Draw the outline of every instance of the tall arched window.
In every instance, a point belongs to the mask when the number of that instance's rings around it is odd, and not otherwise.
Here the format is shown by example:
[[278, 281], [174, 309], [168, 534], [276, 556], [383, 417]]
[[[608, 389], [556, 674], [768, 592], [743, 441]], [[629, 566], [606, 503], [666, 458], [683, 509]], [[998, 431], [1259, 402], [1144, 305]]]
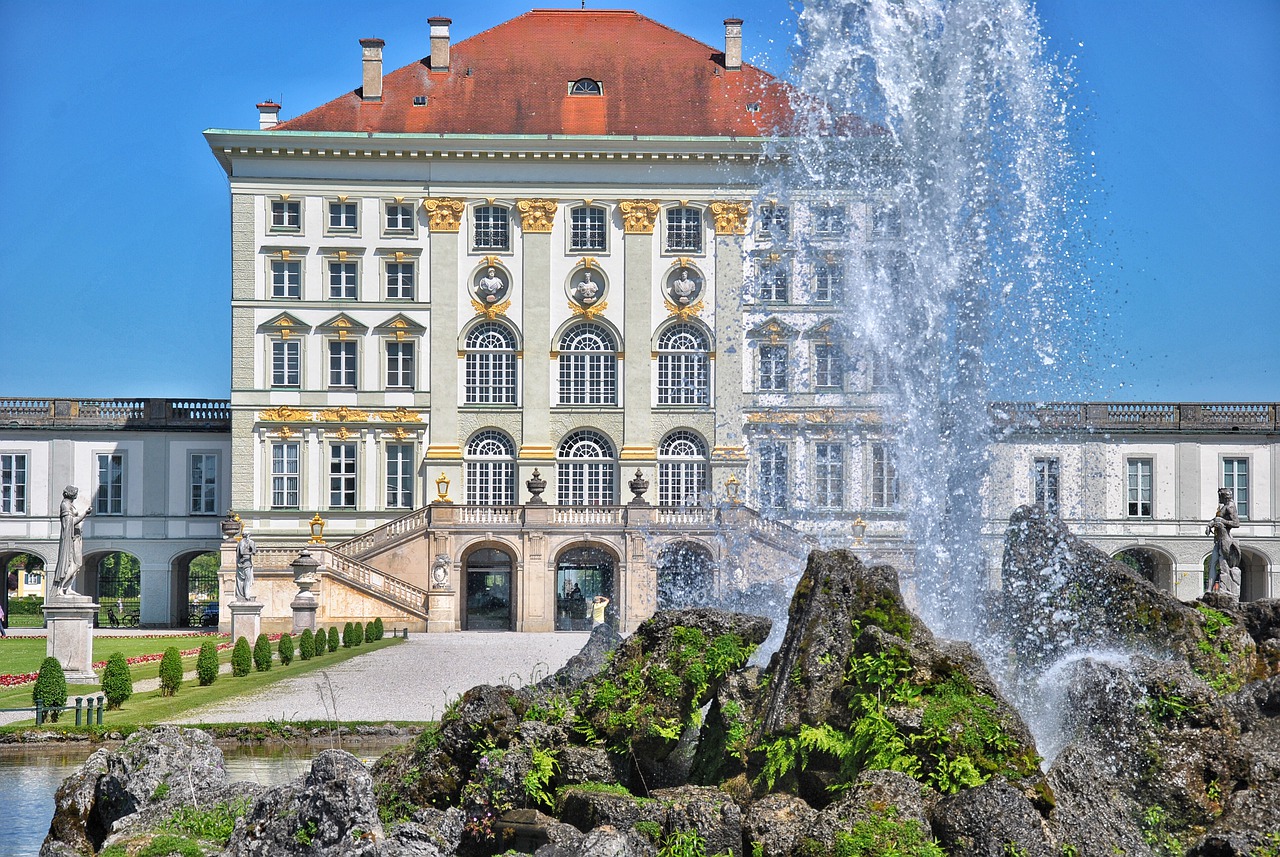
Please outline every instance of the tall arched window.
[[465, 502], [470, 505], [515, 505], [515, 445], [505, 433], [492, 429], [480, 431], [472, 437], [465, 450], [466, 468]]
[[601, 433], [590, 430], [581, 430], [570, 433], [561, 443], [558, 454], [557, 477], [557, 502], [561, 505], [609, 505], [615, 503], [615, 455], [612, 443]]
[[485, 322], [476, 326], [467, 334], [464, 345], [466, 351], [465, 362], [465, 403], [470, 404], [516, 404], [516, 338], [508, 327], [498, 322]]
[[696, 324], [678, 323], [667, 328], [658, 338], [658, 405], [709, 405], [709, 339]]
[[600, 324], [587, 322], [571, 328], [561, 337], [559, 349], [559, 404], [590, 405], [617, 405], [617, 363], [616, 342], [610, 331]]
[[688, 430], [677, 430], [670, 433], [661, 441], [658, 452], [659, 506], [689, 506], [698, 504], [707, 487], [707, 450], [705, 442], [697, 435]]

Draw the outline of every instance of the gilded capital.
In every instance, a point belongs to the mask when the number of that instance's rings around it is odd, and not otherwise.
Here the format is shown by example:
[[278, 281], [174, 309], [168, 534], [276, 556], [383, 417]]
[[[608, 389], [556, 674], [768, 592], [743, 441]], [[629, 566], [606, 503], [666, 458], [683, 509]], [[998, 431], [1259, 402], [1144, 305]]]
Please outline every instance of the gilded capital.
[[554, 199], [519, 199], [516, 205], [517, 209], [520, 213], [522, 230], [526, 232], [537, 233], [548, 233], [552, 231], [558, 201]]
[[423, 206], [429, 217], [429, 229], [433, 232], [458, 232], [460, 228], [461, 216], [465, 207], [464, 201], [459, 198], [438, 197], [440, 198], [427, 198], [423, 200]]
[[748, 202], [714, 202], [709, 205], [715, 221], [715, 231], [717, 235], [740, 235], [745, 234], [749, 210]]
[[658, 201], [637, 199], [620, 201], [619, 206], [623, 218], [624, 234], [652, 234], [660, 207]]

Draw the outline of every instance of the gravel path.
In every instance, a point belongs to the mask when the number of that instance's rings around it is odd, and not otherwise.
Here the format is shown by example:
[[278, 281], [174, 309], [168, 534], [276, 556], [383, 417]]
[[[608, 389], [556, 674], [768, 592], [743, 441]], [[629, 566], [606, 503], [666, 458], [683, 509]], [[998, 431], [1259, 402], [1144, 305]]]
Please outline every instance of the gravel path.
[[418, 721], [437, 719], [448, 703], [475, 685], [507, 683], [516, 686], [538, 680], [559, 668], [588, 642], [586, 633], [510, 633], [462, 632], [445, 634], [411, 634], [409, 641], [271, 685], [262, 691], [189, 711], [176, 723], [259, 722], [271, 719], [300, 720], [332, 718], [335, 708], [340, 721], [383, 721], [387, 720]]

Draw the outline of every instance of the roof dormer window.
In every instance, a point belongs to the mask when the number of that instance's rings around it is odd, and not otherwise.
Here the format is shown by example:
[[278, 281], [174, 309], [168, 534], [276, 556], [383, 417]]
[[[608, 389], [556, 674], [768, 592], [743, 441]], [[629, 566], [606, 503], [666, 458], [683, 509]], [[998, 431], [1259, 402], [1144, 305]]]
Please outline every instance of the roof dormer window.
[[590, 95], [599, 96], [603, 94], [602, 83], [598, 81], [588, 78], [582, 78], [569, 83], [569, 95]]

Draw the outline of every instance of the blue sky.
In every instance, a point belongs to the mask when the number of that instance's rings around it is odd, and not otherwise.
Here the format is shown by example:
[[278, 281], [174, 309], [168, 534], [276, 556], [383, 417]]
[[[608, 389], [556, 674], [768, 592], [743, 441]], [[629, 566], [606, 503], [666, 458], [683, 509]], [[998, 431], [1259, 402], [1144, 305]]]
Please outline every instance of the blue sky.
[[[290, 117], [360, 84], [359, 37], [384, 37], [388, 70], [427, 54], [427, 14], [452, 16], [454, 39], [464, 38], [536, 6], [497, 0], [479, 6], [398, 2], [230, 2], [194, 5], [159, 2], [76, 3], [0, 0], [0, 182], [10, 202], [0, 212], [4, 259], [0, 274], [0, 396], [227, 396], [229, 385], [229, 224], [227, 182], [200, 135], [203, 128], [256, 128], [255, 102], [273, 97]], [[1119, 399], [1280, 401], [1280, 52], [1280, 3], [1273, 0], [1044, 0], [1037, 5], [1051, 49], [1074, 58], [1077, 100], [1089, 117], [1075, 144], [1097, 169], [1093, 215], [1097, 281], [1113, 337], [1100, 359], [1117, 364], [1098, 393]], [[723, 17], [745, 18], [745, 53], [776, 73], [787, 70], [793, 13], [781, 0], [691, 3], [663, 0], [630, 7], [713, 45], [723, 41]]]

